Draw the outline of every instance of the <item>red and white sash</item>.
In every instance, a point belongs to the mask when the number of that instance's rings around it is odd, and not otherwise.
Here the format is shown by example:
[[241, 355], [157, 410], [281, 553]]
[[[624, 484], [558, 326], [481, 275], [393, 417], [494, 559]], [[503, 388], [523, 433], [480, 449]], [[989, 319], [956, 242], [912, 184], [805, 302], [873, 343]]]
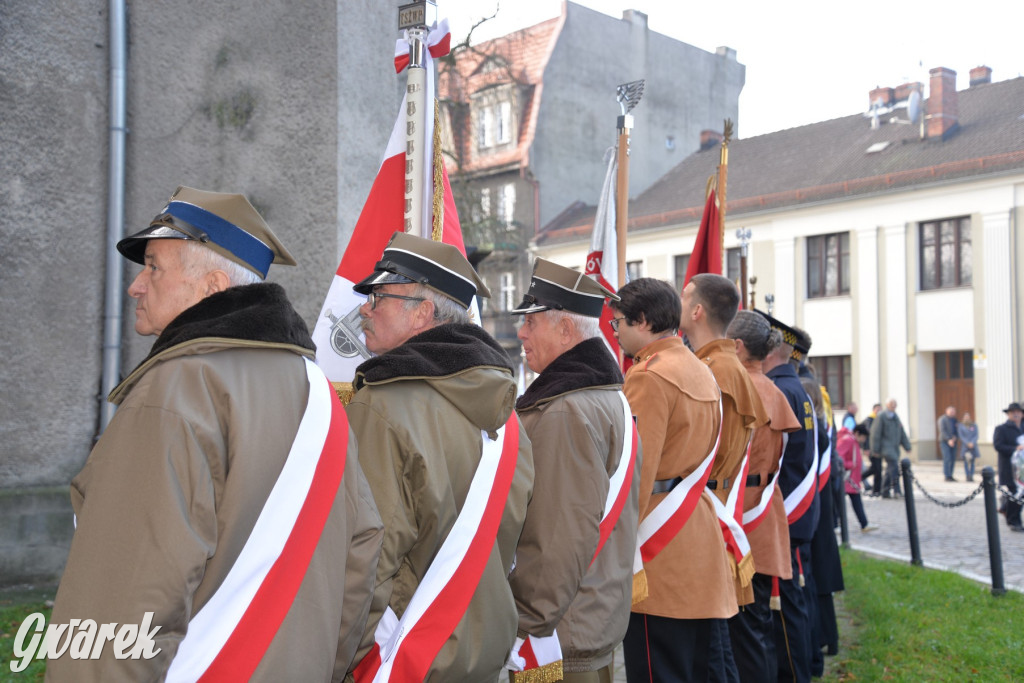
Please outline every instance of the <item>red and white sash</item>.
[[423, 681], [436, 656], [462, 619], [478, 585], [493, 548], [516, 467], [519, 445], [519, 422], [514, 411], [505, 426], [498, 431], [498, 438], [493, 441], [483, 432], [483, 451], [464, 504], [450, 532], [424, 575], [400, 619], [388, 608], [375, 633], [375, 645], [353, 672], [356, 681]]
[[766, 518], [770, 509], [772, 500], [778, 479], [778, 472], [781, 472], [782, 463], [789, 434], [783, 433], [779, 457], [777, 473], [772, 482], [764, 486], [757, 504], [749, 510], [743, 512], [743, 526], [747, 534], [752, 533]]
[[[675, 486], [639, 524], [636, 555], [634, 561], [634, 573], [639, 572], [645, 563], [656, 557], [673, 538], [680, 532], [696, 507], [705, 488], [720, 441], [721, 433], [721, 419], [714, 444], [708, 454], [696, 469]], [[719, 397], [718, 408], [721, 417], [721, 401]]]
[[827, 423], [828, 445], [824, 453], [819, 457], [818, 468], [818, 485], [817, 487], [819, 491], [824, 488], [828, 481], [830, 476], [832, 448], [832, 425]]
[[599, 541], [591, 562], [593, 564], [618, 521], [629, 495], [634, 475], [639, 438], [632, 417], [632, 411], [624, 394], [620, 390], [618, 394], [622, 402], [624, 414], [624, 435], [622, 449], [617, 466], [609, 480], [609, 488], [600, 525]]
[[[593, 564], [618, 521], [629, 495], [634, 475], [639, 440], [632, 417], [632, 411], [624, 394], [620, 390], [619, 395], [623, 406], [624, 418], [624, 436], [621, 451], [616, 468], [609, 478], [609, 487], [600, 524], [599, 541], [591, 562]], [[559, 677], [550, 677], [543, 680], [560, 680], [562, 655], [556, 630], [548, 637], [528, 635], [526, 639], [517, 637], [506, 667], [512, 671], [512, 681], [529, 680], [535, 670], [556, 668]]]
[[[811, 505], [817, 489], [818, 464], [817, 459], [817, 422], [816, 418], [812, 420], [814, 427], [813, 432], [815, 456], [805, 475], [797, 487], [792, 490], [789, 495], [784, 497], [784, 505], [787, 517], [787, 522], [791, 525], [800, 519]], [[805, 394], [809, 405], [813, 405], [809, 396]], [[789, 440], [784, 436], [784, 441]]]
[[750, 545], [742, 525], [743, 501], [743, 493], [748, 471], [750, 438], [738, 472], [733, 479], [734, 483], [724, 505], [714, 492], [709, 491], [721, 529], [727, 550], [733, 557], [737, 565], [751, 552]]
[[291, 606], [303, 580], [341, 484], [347, 455], [349, 430], [346, 414], [328, 380], [315, 364], [307, 359], [305, 364], [310, 387], [307, 405], [286, 461], [241, 552], [219, 588], [190, 622], [167, 674], [167, 682], [245, 680], [255, 671]]

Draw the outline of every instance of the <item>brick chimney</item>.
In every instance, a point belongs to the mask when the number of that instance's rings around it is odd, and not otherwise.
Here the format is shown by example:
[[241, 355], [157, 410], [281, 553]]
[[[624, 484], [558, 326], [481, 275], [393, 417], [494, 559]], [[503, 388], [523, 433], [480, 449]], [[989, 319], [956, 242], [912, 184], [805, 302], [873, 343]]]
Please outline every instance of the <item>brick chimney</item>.
[[958, 125], [958, 102], [956, 88], [956, 72], [943, 66], [929, 70], [930, 78], [930, 90], [927, 105], [927, 114], [926, 133], [929, 138], [941, 138]]
[[877, 87], [869, 92], [869, 109], [877, 105], [882, 107], [886, 107], [893, 103], [893, 98], [894, 94], [892, 88], [884, 87]]
[[724, 134], [720, 132], [707, 129], [701, 131], [700, 138], [700, 150], [703, 151], [708, 149], [722, 142], [724, 138]]
[[978, 66], [970, 70], [970, 87], [991, 83], [992, 68], [985, 66]]

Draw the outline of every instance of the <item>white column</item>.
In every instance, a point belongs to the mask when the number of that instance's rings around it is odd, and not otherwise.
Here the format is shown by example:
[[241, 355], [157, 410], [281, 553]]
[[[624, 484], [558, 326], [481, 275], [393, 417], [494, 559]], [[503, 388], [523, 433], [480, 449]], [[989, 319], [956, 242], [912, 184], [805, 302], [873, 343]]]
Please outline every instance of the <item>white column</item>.
[[804, 268], [797, 268], [795, 262], [795, 239], [790, 233], [775, 241], [775, 283], [774, 292], [775, 300], [772, 316], [784, 323], [790, 325], [797, 324], [796, 315], [796, 279], [804, 273]]
[[978, 415], [979, 431], [990, 436], [996, 425], [1006, 420], [1001, 410], [1010, 402], [1019, 398], [1013, 396], [1013, 384], [1011, 286], [1011, 261], [1012, 257], [1010, 239], [1009, 217], [1007, 212], [983, 214], [982, 219], [984, 249], [983, 268], [984, 304], [983, 308], [984, 324], [984, 338], [978, 341], [976, 352], [984, 354], [986, 367], [975, 371], [976, 387], [980, 375], [984, 373], [985, 394], [988, 408], [985, 415]]
[[[895, 397], [898, 403], [897, 411], [908, 432], [914, 432], [910, 419], [910, 404], [907, 321], [908, 311], [908, 278], [912, 276], [907, 272], [906, 225], [884, 227], [884, 258], [885, 286], [878, 299], [881, 313], [879, 323], [880, 355], [885, 357], [886, 378], [880, 389], [887, 395], [880, 397], [883, 404], [888, 397]], [[910, 438], [916, 440], [917, 434], [909, 433]]]
[[880, 364], [879, 315], [880, 309], [879, 290], [878, 231], [876, 226], [857, 229], [854, 233], [857, 260], [851, 292], [853, 300], [855, 333], [853, 357], [858, 372], [854, 378], [854, 400], [858, 402], [864, 417], [868, 414], [874, 402], [884, 402], [880, 385], [881, 369]]

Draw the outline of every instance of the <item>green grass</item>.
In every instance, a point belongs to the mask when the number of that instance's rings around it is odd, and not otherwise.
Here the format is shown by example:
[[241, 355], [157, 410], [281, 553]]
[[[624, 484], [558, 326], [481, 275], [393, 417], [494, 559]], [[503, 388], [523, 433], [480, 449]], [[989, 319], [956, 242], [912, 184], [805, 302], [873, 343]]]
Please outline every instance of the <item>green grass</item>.
[[845, 681], [1024, 681], [1024, 595], [1013, 592], [997, 597], [991, 595], [990, 587], [953, 574], [870, 557], [845, 548], [842, 553], [846, 590], [841, 597], [843, 617], [841, 625], [840, 652], [830, 664], [826, 679]]
[[24, 683], [43, 680], [45, 669], [45, 662], [35, 659], [24, 671], [17, 673], [12, 672], [10, 666], [13, 656], [14, 641], [19, 628], [26, 617], [34, 612], [43, 612], [49, 624], [51, 608], [47, 603], [53, 599], [53, 590], [40, 590], [16, 594], [0, 594], [0, 683]]

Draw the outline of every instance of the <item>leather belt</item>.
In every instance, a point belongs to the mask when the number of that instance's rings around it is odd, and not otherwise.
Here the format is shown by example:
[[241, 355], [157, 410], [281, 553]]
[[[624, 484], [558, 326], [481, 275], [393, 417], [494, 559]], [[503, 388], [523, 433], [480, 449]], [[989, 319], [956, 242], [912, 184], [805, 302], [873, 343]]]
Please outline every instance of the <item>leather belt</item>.
[[652, 494], [668, 493], [675, 488], [675, 486], [682, 482], [682, 476], [670, 479], [656, 480], [653, 485], [652, 490]]
[[[719, 482], [713, 479], [709, 479], [706, 485], [708, 489], [713, 490], [717, 490]], [[723, 482], [721, 486], [722, 490], [727, 490], [732, 483], [730, 479], [726, 478]]]
[[[760, 486], [761, 482], [761, 473], [756, 473], [754, 474], [749, 474], [746, 479], [746, 487], [753, 487]], [[777, 471], [768, 475], [765, 486], [769, 486], [772, 482], [777, 474]]]

